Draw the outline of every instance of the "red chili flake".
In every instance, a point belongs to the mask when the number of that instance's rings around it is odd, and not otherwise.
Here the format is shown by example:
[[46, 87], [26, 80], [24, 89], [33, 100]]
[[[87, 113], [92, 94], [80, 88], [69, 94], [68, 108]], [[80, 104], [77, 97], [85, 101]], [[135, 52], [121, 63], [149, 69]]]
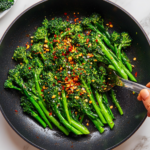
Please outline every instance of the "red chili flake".
[[86, 39], [87, 44], [89, 41], [89, 39]]
[[78, 34], [78, 37], [80, 37], [80, 34]]
[[80, 75], [82, 74], [81, 72]]
[[113, 87], [113, 85], [110, 86]]
[[78, 44], [78, 47], [80, 47], [80, 44]]
[[30, 70], [31, 68], [32, 67], [27, 68]]
[[66, 53], [62, 52], [62, 56], [65, 56], [65, 54]]
[[54, 39], [53, 42], [57, 42], [58, 41]]
[[31, 42], [31, 47], [33, 45]]
[[61, 95], [60, 91], [58, 94]]
[[135, 77], [137, 77], [137, 72], [135, 72]]
[[53, 83], [53, 86], [55, 86], [55, 83]]
[[27, 43], [25, 46], [27, 47]]
[[52, 58], [56, 59], [59, 57], [55, 56]]
[[56, 81], [59, 83], [61, 83], [61, 81]]
[[18, 112], [16, 109], [15, 112]]
[[66, 89], [64, 88], [66, 87], [62, 86], [62, 90]]
[[72, 47], [70, 47], [68, 49], [70, 53], [72, 51]]
[[112, 23], [113, 22], [109, 22], [110, 26]]
[[75, 18], [78, 16], [74, 15]]
[[68, 28], [68, 32], [70, 29], [71, 28]]
[[65, 81], [68, 81], [68, 77], [65, 77]]
[[55, 34], [54, 37], [55, 38], [58, 36]]
[[95, 41], [98, 42], [97, 38]]
[[40, 91], [43, 92], [45, 90], [43, 89]]
[[66, 11], [64, 14], [65, 15], [67, 15]]
[[82, 95], [82, 93], [79, 94]]
[[51, 113], [50, 111], [49, 116], [52, 116], [52, 112]]

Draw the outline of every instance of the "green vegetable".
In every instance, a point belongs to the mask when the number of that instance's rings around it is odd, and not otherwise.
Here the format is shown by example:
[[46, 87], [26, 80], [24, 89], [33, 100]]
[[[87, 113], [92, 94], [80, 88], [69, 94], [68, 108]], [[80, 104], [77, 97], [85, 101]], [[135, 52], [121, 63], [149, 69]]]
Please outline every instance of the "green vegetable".
[[[114, 32], [110, 34], [107, 27], [104, 26], [104, 21], [99, 14], [94, 13], [89, 18], [85, 17], [80, 23], [76, 18], [76, 24], [71, 24], [69, 21], [65, 21], [61, 18], [54, 18], [49, 21], [46, 17], [41, 24], [30, 38], [32, 44], [30, 49], [26, 49], [26, 47], [18, 47], [14, 52], [13, 59], [20, 63], [14, 69], [10, 69], [8, 77], [4, 84], [4, 88], [9, 88], [19, 90], [23, 96], [20, 102], [24, 112], [26, 112], [38, 121], [43, 128], [45, 128], [47, 124], [50, 129], [52, 129], [52, 124], [55, 126], [67, 136], [71, 132], [77, 135], [90, 134], [89, 130], [82, 124], [84, 117], [88, 117], [94, 124], [100, 133], [104, 133], [104, 125], [108, 124], [111, 130], [115, 125], [113, 121], [114, 116], [110, 108], [106, 93], [101, 93], [109, 84], [109, 77], [111, 77], [111, 73], [105, 67], [111, 68], [119, 74], [123, 78], [128, 79], [128, 78], [136, 82], [136, 80], [131, 73], [132, 70], [130, 62], [127, 56], [122, 50], [131, 44], [131, 38], [126, 32], [120, 33]], [[111, 89], [111, 98], [122, 116], [123, 113], [115, 94]]]
[[118, 110], [121, 116], [122, 114], [123, 116], [123, 111], [117, 99], [116, 100], [116, 95], [113, 89], [111, 89], [110, 92], [110, 94], [112, 101], [118, 109]]
[[64, 89], [62, 92], [62, 97], [63, 105], [66, 117], [69, 123], [71, 124], [71, 121], [68, 109], [67, 101]]
[[29, 114], [37, 120], [43, 127], [44, 128], [46, 128], [46, 124], [45, 123], [39, 116], [35, 111], [35, 109], [31, 102], [27, 100], [27, 98], [23, 96], [21, 99], [21, 104], [19, 104], [23, 107], [23, 111]]
[[3, 11], [8, 9], [14, 4], [14, 0], [0, 0], [0, 11]]
[[96, 95], [97, 100], [99, 104], [101, 111], [107, 122], [111, 129], [113, 128], [114, 124], [114, 123], [111, 116], [110, 115], [105, 107], [105, 106], [102, 101], [102, 95], [100, 94], [96, 91], [95, 93]]
[[110, 106], [108, 102], [107, 96], [104, 92], [103, 97], [103, 102], [105, 105], [107, 109], [107, 110], [111, 116], [113, 120], [114, 118], [115, 120], [115, 118], [110, 108]]

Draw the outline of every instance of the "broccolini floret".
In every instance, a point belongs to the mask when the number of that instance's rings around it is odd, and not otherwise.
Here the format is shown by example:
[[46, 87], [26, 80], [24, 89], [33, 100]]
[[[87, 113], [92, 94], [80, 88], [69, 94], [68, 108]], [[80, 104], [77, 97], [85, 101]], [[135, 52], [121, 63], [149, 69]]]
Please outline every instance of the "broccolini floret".
[[17, 61], [22, 61], [26, 63], [28, 63], [28, 60], [27, 55], [28, 57], [26, 50], [26, 48], [24, 47], [18, 47], [14, 52], [13, 59]]
[[14, 4], [14, 0], [0, 0], [0, 11], [3, 11], [8, 9]]

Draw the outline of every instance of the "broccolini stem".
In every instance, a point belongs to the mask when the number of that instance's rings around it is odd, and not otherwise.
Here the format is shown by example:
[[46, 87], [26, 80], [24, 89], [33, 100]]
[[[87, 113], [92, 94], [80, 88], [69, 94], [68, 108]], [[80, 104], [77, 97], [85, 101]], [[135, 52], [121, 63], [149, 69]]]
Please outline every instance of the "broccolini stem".
[[81, 114], [80, 123], [82, 123], [85, 115], [83, 114], [82, 116]]
[[127, 79], [128, 79], [128, 78], [125, 72], [124, 71], [115, 59], [110, 53], [109, 50], [104, 44], [101, 39], [97, 36], [96, 37], [97, 39], [100, 46], [101, 46], [102, 50], [113, 65], [118, 72], [122, 78]]
[[110, 65], [107, 67], [117, 72], [115, 68], [113, 67], [115, 66]]
[[[132, 75], [130, 71], [125, 67], [125, 65], [120, 62], [119, 62], [122, 67], [123, 68], [125, 72], [128, 76], [130, 79], [131, 80], [135, 82], [137, 82], [136, 78]], [[113, 69], [111, 70], [118, 71], [113, 67], [115, 66], [109, 65], [108, 68]]]
[[106, 35], [109, 40], [111, 37], [108, 31], [106, 31], [104, 27], [98, 23], [96, 23], [96, 25], [100, 31]]
[[112, 99], [112, 101], [118, 109], [118, 110], [121, 116], [122, 114], [123, 116], [123, 111], [117, 99], [116, 100], [116, 95], [113, 89], [110, 90], [110, 95]]
[[89, 117], [90, 119], [99, 131], [101, 133], [105, 132], [104, 131], [104, 128], [100, 125], [98, 121]]
[[106, 124], [107, 123], [105, 119], [101, 113], [99, 108], [96, 103], [95, 100], [92, 95], [90, 90], [89, 89], [89, 88], [82, 77], [81, 75], [81, 80], [88, 94], [90, 99], [92, 102], [92, 104], [95, 110], [102, 122], [102, 123]]
[[71, 125], [78, 130], [84, 134], [89, 134], [90, 133], [88, 129], [83, 125], [81, 123], [77, 122], [71, 118], [70, 117], [71, 121]]
[[115, 118], [110, 108], [107, 97], [105, 93], [103, 93], [103, 99], [106, 107], [112, 118], [112, 119], [116, 119]]
[[40, 106], [49, 120], [59, 129], [64, 133], [64, 134], [69, 135], [69, 132], [56, 120], [53, 116], [49, 114], [49, 112], [45, 107], [41, 101], [39, 100], [38, 102]]
[[[61, 114], [56, 105], [55, 103], [54, 109], [57, 116], [62, 124], [64, 124], [64, 126], [65, 126], [71, 131], [77, 135], [82, 135], [82, 133], [76, 129], [67, 122], [67, 120], [65, 120], [65, 119]], [[69, 134], [69, 133], [67, 130], [68, 134]]]
[[125, 53], [126, 52], [121, 52], [122, 47], [121, 43], [118, 47], [118, 50], [116, 46], [115, 52], [116, 50], [116, 54], [120, 61], [122, 62], [123, 59], [124, 65], [125, 63], [130, 72], [132, 72], [132, 66], [129, 59]]
[[99, 124], [99, 125], [103, 127], [104, 126], [100, 119], [98, 118], [96, 118], [96, 120]]
[[57, 129], [59, 129], [67, 135], [69, 133], [65, 132], [67, 131], [64, 127], [60, 125], [58, 121], [51, 115], [50, 117], [49, 112], [46, 108], [43, 103], [44, 102], [42, 96], [41, 95], [42, 93], [38, 82], [38, 78], [36, 74], [37, 73], [34, 73], [34, 77], [36, 85], [36, 87], [38, 91], [40, 100], [38, 102], [40, 106], [49, 120], [57, 127], [59, 128]]
[[137, 82], [136, 78], [132, 75], [132, 73], [125, 67], [126, 66], [121, 63], [121, 65], [125, 72], [128, 76], [130, 79], [131, 80], [135, 82]]
[[102, 95], [100, 94], [96, 91], [95, 90], [96, 97], [99, 104], [100, 110], [101, 108], [101, 111], [107, 122], [111, 129], [114, 127], [114, 123], [110, 115], [104, 105], [102, 101]]
[[39, 116], [39, 115], [30, 109], [31, 113], [30, 113], [32, 117], [33, 117], [44, 127], [42, 128], [46, 128], [46, 124]]
[[123, 61], [126, 65], [130, 72], [132, 72], [132, 66], [129, 59], [125, 53], [126, 52], [122, 52], [121, 57]]
[[41, 92], [41, 88], [40, 88], [38, 80], [39, 80], [38, 77], [38, 76], [34, 71], [34, 79], [36, 88], [38, 92], [38, 95], [41, 100], [43, 99], [42, 96], [43, 93]]
[[[101, 36], [103, 37], [103, 39], [110, 49], [112, 49], [112, 51], [114, 51], [116, 55], [117, 53], [117, 48], [113, 46], [108, 38], [97, 29], [92, 25], [91, 24], [87, 26], [91, 27], [89, 28], [95, 31]], [[121, 54], [121, 58], [125, 61], [125, 63], [130, 71], [131, 73], [132, 71], [132, 67], [130, 63], [128, 61], [128, 63], [124, 60], [129, 60], [128, 57]], [[124, 53], [123, 52], [123, 54], [124, 54]]]
[[34, 71], [33, 75], [34, 73], [34, 79], [37, 92], [38, 90], [38, 95], [44, 106], [46, 107], [46, 105], [44, 101], [43, 100], [43, 96], [42, 98], [43, 93], [41, 92], [41, 88], [40, 88], [38, 80], [39, 80], [39, 75], [37, 75]]
[[113, 44], [112, 46], [110, 40], [103, 34], [94, 26], [91, 24], [86, 25], [91, 28], [89, 29], [91, 29], [99, 34], [103, 39], [108, 46], [109, 48], [110, 46], [110, 50], [111, 48], [114, 52], [115, 51], [114, 48]]
[[68, 109], [67, 99], [66, 98], [65, 92], [66, 91], [62, 90], [62, 100], [65, 113], [65, 115], [69, 123], [71, 124], [71, 121]]
[[24, 93], [30, 101], [34, 106], [41, 116], [46, 123], [50, 128], [51, 130], [52, 128], [52, 127], [50, 123], [46, 117], [44, 113], [39, 105], [32, 97], [33, 96], [30, 96], [24, 87], [24, 84], [22, 87]]
[[121, 55], [121, 50], [122, 46], [121, 43], [118, 47], [117, 55], [118, 59], [122, 62]]

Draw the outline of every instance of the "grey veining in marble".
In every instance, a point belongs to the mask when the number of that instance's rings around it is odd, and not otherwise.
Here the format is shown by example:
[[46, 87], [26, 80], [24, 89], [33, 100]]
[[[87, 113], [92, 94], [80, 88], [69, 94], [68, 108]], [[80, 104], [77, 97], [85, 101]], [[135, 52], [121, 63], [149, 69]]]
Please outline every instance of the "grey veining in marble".
[[148, 149], [150, 145], [149, 141], [150, 143], [150, 138], [148, 138], [145, 136], [143, 136], [140, 140], [138, 144], [137, 144], [133, 150], [139, 150]]

